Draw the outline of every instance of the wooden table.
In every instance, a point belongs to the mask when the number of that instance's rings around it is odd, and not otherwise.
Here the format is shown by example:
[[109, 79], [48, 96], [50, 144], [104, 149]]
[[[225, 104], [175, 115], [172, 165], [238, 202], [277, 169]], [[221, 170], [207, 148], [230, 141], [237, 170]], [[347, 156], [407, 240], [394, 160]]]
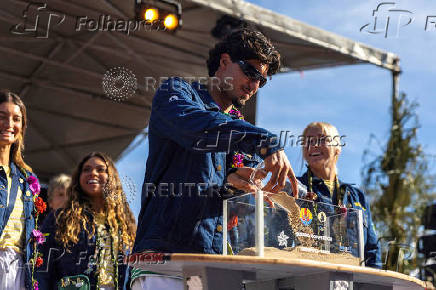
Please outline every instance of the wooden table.
[[[163, 274], [181, 276], [185, 278], [185, 289], [222, 290], [240, 290], [244, 281], [246, 290], [289, 290], [314, 289], [318, 290], [345, 289], [361, 290], [414, 289], [434, 289], [431, 285], [412, 277], [396, 272], [356, 266], [333, 264], [311, 260], [266, 258], [245, 256], [233, 256], [198, 254], [156, 254], [152, 257], [135, 254], [129, 260], [132, 266]], [[348, 288], [338, 288], [339, 284], [348, 285]], [[201, 285], [201, 287], [194, 287], [194, 285]]]

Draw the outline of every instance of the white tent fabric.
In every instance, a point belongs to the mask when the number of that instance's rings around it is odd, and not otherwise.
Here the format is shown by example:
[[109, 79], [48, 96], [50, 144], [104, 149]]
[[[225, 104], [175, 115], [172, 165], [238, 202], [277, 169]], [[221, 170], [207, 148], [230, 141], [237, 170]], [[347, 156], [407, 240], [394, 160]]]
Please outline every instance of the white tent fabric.
[[[206, 63], [209, 49], [217, 42], [210, 33], [219, 18], [227, 14], [250, 22], [272, 39], [282, 56], [283, 72], [294, 70], [298, 71], [350, 64], [369, 63], [391, 70], [400, 70], [395, 64], [396, 56], [306, 24], [243, 1], [233, 0], [182, 0], [183, 27], [175, 33], [141, 30], [128, 34], [114, 31], [77, 29], [80, 18], [93, 19], [98, 21], [102, 16], [125, 20], [134, 18], [134, 1], [114, 0], [76, 0], [72, 1], [48, 0], [44, 9], [32, 7], [25, 11], [31, 1], [17, 0], [3, 0], [0, 4], [0, 88], [8, 88], [22, 97], [28, 109], [29, 125], [27, 133], [25, 158], [43, 180], [56, 173], [69, 171], [84, 154], [96, 150], [107, 152], [116, 159], [138, 134], [142, 133], [148, 124], [152, 98], [160, 77], [178, 76], [185, 77], [207, 76]], [[108, 70], [115, 67], [123, 67], [134, 73], [138, 84], [135, 94], [122, 102], [117, 102], [107, 98], [102, 89], [102, 78]], [[28, 24], [33, 23], [39, 17], [39, 24], [33, 33], [15, 34], [10, 31], [18, 24], [24, 24], [23, 12], [27, 13]], [[246, 111], [249, 120], [254, 120], [255, 105], [251, 104]], [[153, 84], [152, 78], [158, 82]]]

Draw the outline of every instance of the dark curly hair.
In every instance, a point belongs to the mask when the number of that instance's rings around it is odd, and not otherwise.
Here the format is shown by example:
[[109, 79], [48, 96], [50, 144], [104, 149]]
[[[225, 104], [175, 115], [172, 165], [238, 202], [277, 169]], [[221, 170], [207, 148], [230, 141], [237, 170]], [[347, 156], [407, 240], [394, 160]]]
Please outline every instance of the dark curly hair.
[[219, 66], [221, 54], [226, 53], [230, 55], [232, 61], [256, 59], [263, 63], [268, 65], [267, 75], [270, 76], [274, 75], [278, 71], [280, 64], [280, 54], [274, 47], [269, 39], [262, 34], [261, 32], [246, 28], [231, 32], [224, 40], [216, 44], [209, 52], [209, 58], [207, 62], [209, 76], [214, 76]]

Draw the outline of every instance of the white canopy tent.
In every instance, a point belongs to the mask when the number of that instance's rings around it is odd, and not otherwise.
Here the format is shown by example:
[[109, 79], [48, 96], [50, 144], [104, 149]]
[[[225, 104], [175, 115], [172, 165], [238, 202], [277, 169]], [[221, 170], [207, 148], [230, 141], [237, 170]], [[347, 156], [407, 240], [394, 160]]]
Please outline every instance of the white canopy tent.
[[[21, 0], [3, 0], [0, 5], [0, 87], [10, 89], [22, 97], [28, 109], [29, 125], [27, 133], [25, 158], [43, 180], [58, 172], [69, 172], [78, 160], [86, 153], [96, 150], [107, 152], [116, 159], [138, 134], [143, 134], [148, 122], [154, 90], [145, 79], [174, 76], [191, 77], [207, 76], [206, 63], [208, 52], [217, 40], [211, 35], [211, 31], [223, 15], [229, 15], [254, 25], [272, 40], [282, 55], [282, 72], [308, 70], [335, 66], [368, 63], [390, 70], [397, 76], [399, 72], [398, 57], [391, 53], [382, 51], [323, 30], [246, 2], [237, 0], [183, 0], [182, 5], [183, 27], [174, 33], [142, 30], [127, 34], [123, 32], [76, 30], [78, 18], [97, 19], [103, 15], [108, 15], [113, 19], [135, 19], [135, 1], [116, 0], [74, 1], [48, 0], [44, 9], [31, 8], [26, 12], [29, 23], [34, 23], [38, 14], [41, 19], [33, 34], [11, 34], [11, 28], [24, 21], [23, 14], [30, 2]], [[134, 95], [122, 102], [116, 102], [107, 98], [102, 89], [102, 78], [107, 70], [119, 66], [129, 69], [136, 75], [138, 87]], [[246, 109], [245, 115], [250, 122], [255, 120], [255, 99]], [[51, 23], [47, 21], [50, 13], [54, 15]]]

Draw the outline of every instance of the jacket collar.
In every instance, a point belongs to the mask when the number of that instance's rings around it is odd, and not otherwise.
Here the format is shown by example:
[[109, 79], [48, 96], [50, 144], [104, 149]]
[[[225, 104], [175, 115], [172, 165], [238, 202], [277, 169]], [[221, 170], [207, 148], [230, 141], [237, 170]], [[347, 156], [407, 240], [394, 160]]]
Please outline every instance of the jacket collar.
[[13, 176], [17, 174], [19, 175], [21, 172], [21, 170], [16, 166], [14, 162], [11, 161], [9, 167], [10, 171], [10, 175]]
[[[323, 179], [320, 178], [314, 175], [312, 171], [312, 185], [315, 186], [315, 185], [317, 186], [324, 183]], [[354, 184], [352, 184], [346, 183], [342, 181], [342, 180], [338, 178], [339, 185], [340, 187], [345, 186], [350, 186]], [[306, 183], [308, 183], [308, 179], [307, 172], [305, 172], [301, 177], [302, 180]]]
[[13, 175], [18, 174], [20, 173], [18, 168], [15, 164], [14, 162], [10, 162], [10, 174]]

